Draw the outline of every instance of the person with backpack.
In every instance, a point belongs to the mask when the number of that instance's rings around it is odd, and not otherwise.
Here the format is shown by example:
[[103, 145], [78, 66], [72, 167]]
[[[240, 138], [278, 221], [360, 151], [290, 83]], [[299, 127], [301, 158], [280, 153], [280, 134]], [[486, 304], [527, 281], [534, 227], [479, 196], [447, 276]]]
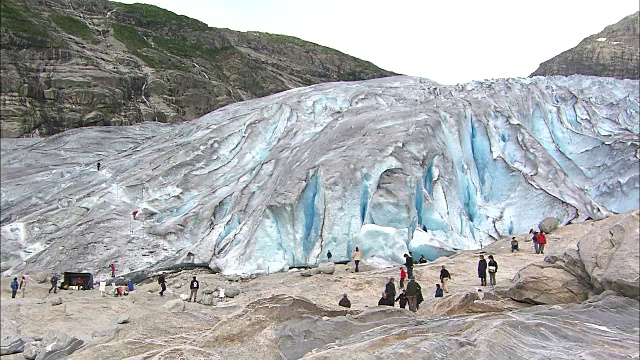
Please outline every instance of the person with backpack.
[[50, 289], [49, 288], [49, 292], [50, 294], [52, 289], [53, 290], [55, 295], [56, 293], [57, 295], [57, 284], [59, 280], [58, 276], [55, 274], [53, 274], [50, 280], [50, 281], [52, 285]]
[[478, 268], [478, 275], [481, 281], [481, 286], [486, 286], [486, 279], [487, 263], [483, 255], [479, 255], [480, 261], [479, 259]]
[[12, 290], [12, 298], [14, 298], [16, 297], [19, 286], [19, 284], [17, 280], [17, 277], [15, 277], [11, 283], [10, 286]]
[[347, 294], [345, 293], [339, 302], [338, 305], [344, 307], [349, 308], [351, 307], [351, 303], [349, 299], [348, 298]]
[[450, 273], [446, 269], [444, 265], [443, 265], [441, 269], [440, 276], [440, 280], [442, 284], [443, 290], [448, 293], [449, 291], [448, 283], [451, 279], [451, 277]]
[[193, 276], [193, 278], [190, 284], [190, 289], [191, 291], [189, 299], [189, 302], [191, 302], [191, 298], [193, 297], [193, 302], [196, 302], [197, 293], [199, 288], [199, 283], [195, 276]]
[[534, 229], [530, 229], [530, 234], [534, 234], [532, 236], [532, 240], [535, 253], [537, 254], [541, 253], [539, 251], [538, 236], [538, 232], [533, 230]]
[[410, 255], [406, 254], [404, 254], [405, 260], [405, 265], [409, 279], [411, 279], [413, 276], [413, 259]]
[[158, 283], [159, 283], [161, 287], [160, 296], [163, 297], [166, 290], [166, 284], [165, 273], [162, 273], [158, 278]]
[[407, 283], [406, 295], [408, 302], [409, 306], [409, 310], [416, 313], [418, 304], [417, 299], [418, 295], [421, 294], [421, 286], [415, 281], [415, 277], [411, 276], [408, 285]]
[[538, 245], [540, 254], [544, 254], [544, 249], [547, 242], [546, 236], [544, 232], [542, 231], [538, 234], [537, 241]]
[[390, 278], [388, 283], [386, 285], [385, 292], [387, 296], [388, 302], [390, 306], [394, 306], [396, 293], [396, 290], [394, 282], [394, 278]]
[[400, 308], [405, 309], [406, 305], [408, 300], [406, 295], [406, 291], [407, 290], [403, 289], [399, 296], [394, 300], [400, 303], [399, 304]]
[[498, 269], [498, 265], [493, 256], [489, 254], [488, 258], [489, 260], [488, 265], [488, 269], [490, 280], [490, 285], [496, 285], [496, 283], [495, 276]]

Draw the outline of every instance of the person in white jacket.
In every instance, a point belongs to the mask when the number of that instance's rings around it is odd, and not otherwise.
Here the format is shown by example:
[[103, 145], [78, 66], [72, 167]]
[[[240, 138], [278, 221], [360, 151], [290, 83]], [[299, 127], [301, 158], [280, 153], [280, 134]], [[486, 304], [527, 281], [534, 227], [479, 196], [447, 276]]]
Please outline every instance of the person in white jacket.
[[359, 264], [362, 259], [362, 254], [358, 247], [356, 247], [352, 254], [352, 257], [354, 261], [355, 265], [355, 272], [359, 272]]

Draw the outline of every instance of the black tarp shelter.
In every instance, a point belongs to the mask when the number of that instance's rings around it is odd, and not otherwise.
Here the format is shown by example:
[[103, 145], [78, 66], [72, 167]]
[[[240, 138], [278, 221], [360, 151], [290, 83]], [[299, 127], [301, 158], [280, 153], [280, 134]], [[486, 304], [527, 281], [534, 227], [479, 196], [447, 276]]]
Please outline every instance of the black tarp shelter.
[[92, 273], [68, 272], [63, 272], [63, 281], [61, 285], [62, 288], [65, 288], [69, 286], [76, 286], [78, 277], [83, 279], [84, 285], [84, 289], [93, 289], [93, 277]]

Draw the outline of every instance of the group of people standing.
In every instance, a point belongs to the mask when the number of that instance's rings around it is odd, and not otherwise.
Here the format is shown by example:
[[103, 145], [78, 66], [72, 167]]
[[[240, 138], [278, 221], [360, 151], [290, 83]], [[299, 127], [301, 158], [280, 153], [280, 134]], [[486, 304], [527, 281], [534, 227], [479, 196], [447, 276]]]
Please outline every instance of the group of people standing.
[[[406, 285], [406, 289], [404, 289], [404, 279], [401, 275], [401, 293], [396, 297], [395, 279], [392, 276], [387, 283], [380, 299], [377, 305], [395, 306], [395, 302], [398, 302], [400, 307], [404, 309], [408, 305], [410, 311], [415, 312], [419, 309], [419, 305], [424, 301], [420, 284], [416, 281], [414, 276], [409, 277], [409, 281]], [[403, 267], [401, 267], [401, 273], [407, 275]]]
[[529, 233], [532, 234], [532, 239], [535, 253], [538, 254], [544, 254], [544, 251], [547, 241], [545, 233], [542, 231], [538, 232], [533, 230], [534, 229], [530, 229]]
[[487, 286], [486, 276], [487, 278], [487, 272], [489, 273], [490, 285], [496, 285], [496, 280], [495, 275], [498, 269], [498, 265], [492, 254], [488, 256], [489, 262], [484, 259], [484, 255], [479, 255], [478, 270], [478, 276], [481, 281], [481, 286]]
[[26, 280], [25, 276], [22, 276], [20, 281], [18, 284], [18, 279], [16, 276], [11, 283], [12, 294], [12, 298], [16, 298], [16, 296], [18, 292], [18, 290], [21, 290], [21, 297], [24, 298], [25, 296], [26, 284]]

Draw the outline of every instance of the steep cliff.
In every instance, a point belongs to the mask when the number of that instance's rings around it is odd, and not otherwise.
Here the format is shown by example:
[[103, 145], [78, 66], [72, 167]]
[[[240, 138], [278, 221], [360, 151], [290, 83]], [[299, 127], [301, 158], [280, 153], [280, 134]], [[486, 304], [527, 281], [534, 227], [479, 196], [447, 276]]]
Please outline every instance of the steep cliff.
[[600, 33], [587, 37], [576, 46], [539, 65], [539, 68], [530, 76], [547, 75], [587, 75], [618, 78], [623, 79], [640, 79], [640, 53], [639, 11], [634, 14], [626, 17], [617, 23], [607, 27]]
[[72, 128], [96, 125], [124, 125], [149, 120], [168, 122], [191, 120], [230, 103], [260, 97], [289, 89], [324, 82], [369, 79], [394, 75], [370, 63], [325, 47], [287, 36], [213, 28], [201, 22], [154, 6], [141, 4], [123, 4], [101, 0], [2, 0], [0, 30], [1, 62], [1, 137], [17, 137], [50, 135]]

